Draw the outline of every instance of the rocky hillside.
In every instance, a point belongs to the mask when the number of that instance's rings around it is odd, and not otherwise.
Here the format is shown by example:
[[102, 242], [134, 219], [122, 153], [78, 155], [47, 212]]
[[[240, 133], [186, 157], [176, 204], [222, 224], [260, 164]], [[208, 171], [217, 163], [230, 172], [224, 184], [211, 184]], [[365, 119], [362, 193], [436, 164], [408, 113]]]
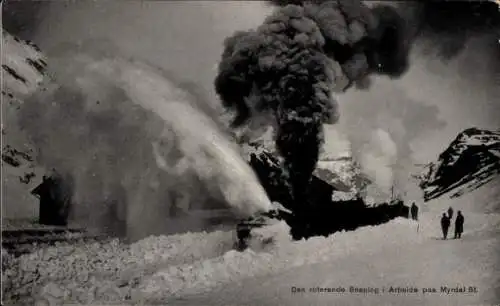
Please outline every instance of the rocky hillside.
[[35, 217], [37, 209], [37, 200], [28, 192], [39, 183], [42, 171], [34, 163], [34, 148], [30, 146], [29, 141], [17, 122], [17, 112], [24, 98], [36, 90], [43, 80], [46, 66], [46, 59], [37, 47], [33, 44], [19, 39], [2, 30], [2, 114], [2, 134], [3, 138], [2, 157], [3, 189], [2, 198], [4, 218], [14, 218]]
[[369, 178], [361, 172], [359, 165], [350, 157], [340, 157], [340, 158], [320, 160], [314, 173], [316, 176], [334, 187], [335, 191], [332, 198], [333, 201], [338, 201], [354, 199], [359, 196], [364, 197], [366, 188], [371, 182]]
[[[322, 152], [316, 169], [313, 174], [313, 188], [323, 190], [322, 192], [325, 193], [331, 192], [330, 196], [323, 194], [322, 197], [329, 197], [328, 201], [340, 201], [351, 200], [364, 195], [365, 188], [371, 181], [362, 173], [359, 166], [353, 159], [348, 152], [334, 152], [328, 150]], [[242, 148], [243, 154], [254, 168], [264, 185], [270, 184], [269, 188], [273, 190], [281, 196], [288, 191], [277, 189], [284, 188], [285, 179], [279, 165], [280, 161], [272, 139], [272, 130], [270, 127], [262, 134], [242, 144]]]
[[451, 143], [447, 149], [440, 154], [437, 161], [427, 164], [423, 173], [419, 176], [420, 180], [420, 187], [423, 188], [425, 200], [430, 200], [449, 192], [451, 197], [459, 196], [465, 192], [478, 188], [491, 180], [500, 173], [500, 131], [493, 131], [483, 130], [476, 128], [471, 128], [463, 131]]
[[46, 59], [37, 46], [30, 42], [21, 40], [11, 35], [6, 31], [2, 29], [2, 60], [3, 80], [4, 84], [2, 95], [6, 95], [12, 99], [16, 96], [29, 94], [36, 90], [44, 78], [44, 73], [46, 66]]

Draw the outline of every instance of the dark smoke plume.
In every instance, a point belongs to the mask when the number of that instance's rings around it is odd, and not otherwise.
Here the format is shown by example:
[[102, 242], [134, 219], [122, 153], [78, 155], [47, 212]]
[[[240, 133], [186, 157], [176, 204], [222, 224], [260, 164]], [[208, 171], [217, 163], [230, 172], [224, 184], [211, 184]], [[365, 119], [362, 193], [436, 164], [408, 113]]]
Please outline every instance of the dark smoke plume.
[[408, 45], [405, 39], [405, 23], [393, 7], [379, 6], [370, 9], [360, 1], [344, 1], [340, 0], [319, 3], [307, 3], [280, 7], [255, 30], [235, 33], [227, 39], [215, 83], [216, 91], [225, 107], [233, 109], [237, 112], [232, 126], [242, 126], [250, 116], [269, 111], [274, 115], [277, 127], [275, 137], [276, 147], [284, 159], [284, 166], [288, 173], [292, 192], [296, 203], [305, 203], [308, 184], [318, 159], [318, 154], [323, 141], [322, 123], [335, 123], [338, 118], [337, 103], [332, 96], [333, 92], [342, 92], [354, 85], [364, 87], [368, 85], [367, 78], [372, 72], [399, 78], [408, 68]]
[[[478, 35], [491, 35], [495, 41], [497, 50], [500, 51], [498, 47], [498, 40], [500, 37], [500, 8], [498, 4], [492, 1], [434, 1], [426, 1], [421, 4], [419, 17], [420, 29], [420, 36], [430, 40], [438, 55], [445, 59], [450, 59], [458, 55], [464, 48], [468, 39]], [[497, 63], [500, 63], [500, 57], [499, 55]]]

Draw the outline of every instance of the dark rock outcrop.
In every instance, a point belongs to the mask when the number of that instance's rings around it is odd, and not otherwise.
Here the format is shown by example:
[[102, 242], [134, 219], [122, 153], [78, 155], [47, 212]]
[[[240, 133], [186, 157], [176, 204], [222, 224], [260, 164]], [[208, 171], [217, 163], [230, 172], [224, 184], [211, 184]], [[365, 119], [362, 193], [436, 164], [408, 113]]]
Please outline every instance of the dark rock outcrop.
[[34, 154], [31, 152], [24, 152], [12, 147], [8, 144], [3, 147], [2, 158], [3, 161], [13, 167], [18, 167], [25, 162], [33, 162], [33, 157], [29, 154]]

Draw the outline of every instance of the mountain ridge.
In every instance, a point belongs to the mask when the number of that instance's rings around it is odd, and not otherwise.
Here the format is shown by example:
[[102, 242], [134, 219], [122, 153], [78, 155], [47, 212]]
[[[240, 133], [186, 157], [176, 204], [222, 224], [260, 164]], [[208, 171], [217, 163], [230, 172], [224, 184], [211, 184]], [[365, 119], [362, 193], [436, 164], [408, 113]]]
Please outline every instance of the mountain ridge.
[[424, 193], [424, 200], [427, 201], [441, 196], [447, 193], [451, 193], [449, 197], [456, 197], [461, 195], [465, 192], [476, 189], [490, 181], [497, 175], [500, 174], [500, 130], [491, 131], [474, 127], [466, 129], [459, 133], [446, 149], [441, 153], [436, 161], [426, 164], [422, 173], [416, 175], [420, 180], [419, 184]]

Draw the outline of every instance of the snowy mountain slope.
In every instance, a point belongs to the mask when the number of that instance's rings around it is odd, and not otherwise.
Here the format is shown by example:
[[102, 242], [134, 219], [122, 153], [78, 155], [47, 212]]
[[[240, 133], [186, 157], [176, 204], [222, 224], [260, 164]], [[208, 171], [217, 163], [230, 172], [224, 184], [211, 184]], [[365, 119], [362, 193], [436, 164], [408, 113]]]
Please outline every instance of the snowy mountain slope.
[[473, 128], [462, 131], [443, 153], [441, 153], [437, 161], [426, 165], [425, 171], [420, 177], [421, 182], [419, 186], [423, 189], [425, 199], [430, 200], [452, 191], [451, 197], [459, 196], [468, 190], [473, 190], [491, 180], [500, 173], [500, 131], [490, 131]]
[[2, 28], [2, 66], [3, 90], [2, 94], [10, 97], [29, 94], [36, 90], [44, 78], [44, 73], [46, 66], [46, 59], [37, 46], [29, 42], [23, 41], [11, 35]]
[[[365, 189], [371, 182], [360, 170], [359, 166], [353, 161], [351, 157], [342, 157], [340, 158], [319, 161], [313, 174], [313, 183], [318, 184], [323, 184], [323, 182], [331, 186], [332, 192], [331, 200], [336, 201], [342, 201], [355, 199], [358, 195], [362, 196]], [[280, 184], [284, 184], [284, 178], [280, 173], [279, 157], [258, 144], [252, 143], [244, 145], [244, 149], [246, 150], [249, 162], [255, 166], [258, 163], [277, 170], [266, 175], [271, 180], [275, 181], [272, 185], [276, 186]]]
[[370, 179], [361, 172], [359, 165], [350, 157], [342, 157], [334, 159], [325, 159], [318, 161], [317, 168], [314, 173], [320, 178], [331, 185], [336, 189], [331, 200], [336, 201], [348, 200], [353, 199], [359, 196], [363, 197], [367, 186], [371, 183]]
[[26, 135], [18, 124], [17, 117], [17, 112], [24, 99], [36, 90], [44, 78], [44, 73], [46, 66], [46, 58], [34, 44], [21, 40], [11, 35], [6, 31], [2, 29], [2, 50], [1, 54], [2, 74], [2, 146], [2, 157], [3, 191], [2, 198], [4, 218], [31, 218], [36, 216], [38, 208], [37, 200], [28, 192], [38, 184], [41, 179], [43, 169], [37, 167], [34, 161], [35, 153]]
[[[315, 170], [313, 180], [321, 180], [332, 186], [334, 190], [332, 200], [337, 201], [351, 200], [362, 194], [367, 185], [371, 183], [367, 176], [362, 174], [359, 167], [350, 154], [347, 140], [343, 139], [335, 130], [325, 127], [327, 134], [326, 142], [322, 148], [321, 154]], [[280, 160], [279, 156], [274, 145], [273, 134], [273, 129], [270, 127], [254, 137], [241, 142], [242, 153], [250, 163], [252, 159], [257, 159], [262, 163], [267, 163], [271, 167], [278, 168]], [[341, 143], [338, 147], [331, 143], [337, 141]]]

